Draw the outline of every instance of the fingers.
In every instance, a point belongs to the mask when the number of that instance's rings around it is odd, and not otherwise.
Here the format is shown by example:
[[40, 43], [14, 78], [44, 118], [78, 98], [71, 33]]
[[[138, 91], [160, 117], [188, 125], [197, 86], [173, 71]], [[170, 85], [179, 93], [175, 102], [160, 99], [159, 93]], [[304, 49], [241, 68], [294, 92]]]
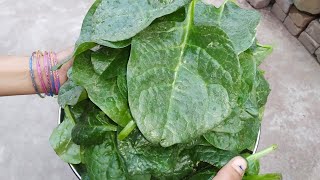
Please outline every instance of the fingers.
[[228, 162], [217, 174], [213, 179], [214, 180], [241, 180], [247, 167], [247, 163], [245, 159], [239, 156], [237, 156]]

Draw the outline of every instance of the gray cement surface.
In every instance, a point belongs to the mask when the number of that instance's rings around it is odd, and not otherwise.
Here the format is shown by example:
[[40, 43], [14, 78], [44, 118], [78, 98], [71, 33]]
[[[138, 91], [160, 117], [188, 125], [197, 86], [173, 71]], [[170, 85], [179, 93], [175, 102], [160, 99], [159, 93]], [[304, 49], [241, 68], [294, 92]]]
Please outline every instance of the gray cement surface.
[[[259, 149], [264, 148], [274, 143], [279, 145], [279, 150], [275, 153], [263, 158], [261, 164], [262, 173], [273, 172], [282, 172], [285, 180], [315, 180], [320, 179], [319, 173], [320, 169], [320, 153], [319, 149], [320, 143], [320, 67], [314, 58], [307, 51], [284, 27], [268, 10], [261, 10], [263, 17], [258, 29], [258, 38], [261, 43], [274, 45], [274, 53], [268, 57], [261, 67], [266, 71], [265, 75], [270, 83], [272, 90], [267, 104], [263, 122], [261, 139]], [[13, 180], [27, 179], [34, 180], [65, 180], [76, 179], [67, 165], [58, 158], [48, 143], [48, 139], [57, 122], [58, 114], [58, 106], [55, 98], [40, 99], [36, 96], [31, 96], [0, 97], [0, 179]], [[64, 1], [42, 0], [38, 1], [34, 0], [16, 1], [0, 0], [0, 55], [28, 55], [33, 51], [38, 49], [59, 51], [73, 45], [78, 36], [82, 20], [92, 1], [80, 1], [70, 0]]]

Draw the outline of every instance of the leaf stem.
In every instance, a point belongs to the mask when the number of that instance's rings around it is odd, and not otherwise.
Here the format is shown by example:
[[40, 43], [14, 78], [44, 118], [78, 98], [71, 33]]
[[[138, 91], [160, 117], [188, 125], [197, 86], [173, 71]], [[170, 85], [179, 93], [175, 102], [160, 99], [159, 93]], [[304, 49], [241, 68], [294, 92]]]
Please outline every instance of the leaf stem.
[[66, 115], [69, 120], [70, 118], [70, 121], [74, 124], [76, 124], [75, 120], [72, 114], [68, 105], [67, 106], [66, 105], [64, 109], [65, 115]]
[[249, 156], [245, 159], [247, 159], [247, 161], [257, 160], [266, 155], [276, 150], [277, 149], [277, 145], [273, 144], [275, 145], [270, 146], [270, 147], [259, 152]]
[[136, 127], [136, 123], [132, 120], [131, 120], [118, 135], [118, 139], [121, 140], [125, 139], [135, 128]]

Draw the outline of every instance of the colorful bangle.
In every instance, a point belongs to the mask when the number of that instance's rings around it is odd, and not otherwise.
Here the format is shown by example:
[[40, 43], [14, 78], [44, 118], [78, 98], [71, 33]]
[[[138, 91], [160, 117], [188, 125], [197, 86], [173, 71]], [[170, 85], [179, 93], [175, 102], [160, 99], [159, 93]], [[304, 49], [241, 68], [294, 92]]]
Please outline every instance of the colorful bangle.
[[29, 63], [30, 74], [33, 87], [34, 87], [35, 91], [39, 96], [39, 97], [43, 98], [45, 97], [40, 94], [37, 86], [35, 80], [33, 68], [32, 65], [33, 67], [33, 60], [35, 53], [36, 52], [33, 52], [30, 58]]
[[[56, 89], [55, 90], [57, 95], [59, 92], [60, 87], [60, 83], [59, 74], [57, 70], [53, 72], [55, 76], [55, 87]], [[57, 62], [57, 57], [56, 53], [52, 52], [51, 52], [53, 55], [53, 59], [54, 65], [55, 65], [59, 64]]]
[[37, 70], [40, 82], [41, 87], [43, 91], [47, 96], [48, 94], [48, 93], [47, 89], [45, 85], [45, 83], [43, 79], [42, 73], [40, 65], [40, 58], [43, 56], [41, 52], [39, 51], [37, 51], [36, 54], [36, 60]]
[[51, 70], [50, 67], [49, 62], [50, 64], [48, 57], [48, 52], [45, 51], [44, 54], [44, 68], [48, 84], [49, 94], [51, 96], [53, 96], [53, 92], [51, 86], [50, 77], [49, 75]]
[[51, 88], [54, 94], [56, 94], [55, 90], [54, 75], [52, 69], [52, 58], [50, 53], [49, 55], [49, 62], [50, 76], [51, 84]]

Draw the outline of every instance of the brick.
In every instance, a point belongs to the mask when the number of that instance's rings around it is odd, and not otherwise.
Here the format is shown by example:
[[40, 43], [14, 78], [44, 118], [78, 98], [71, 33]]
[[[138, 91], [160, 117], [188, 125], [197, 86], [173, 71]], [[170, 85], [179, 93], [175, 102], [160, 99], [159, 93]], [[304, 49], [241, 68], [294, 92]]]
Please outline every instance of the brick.
[[276, 2], [283, 11], [283, 12], [287, 14], [289, 12], [291, 5], [292, 7], [293, 1], [294, 0], [276, 0]]
[[320, 46], [315, 52], [315, 54], [319, 63], [320, 63]]
[[270, 0], [246, 0], [255, 8], [260, 9], [268, 6], [270, 2]]
[[306, 33], [312, 37], [316, 42], [320, 44], [320, 22], [317, 20], [315, 20], [311, 22], [308, 26], [306, 30]]
[[304, 11], [315, 15], [320, 13], [320, 0], [294, 0], [294, 3], [297, 8], [301, 11]]
[[274, 15], [282, 22], [284, 21], [287, 15], [279, 6], [277, 3], [274, 3], [274, 4], [271, 10]]
[[307, 26], [311, 21], [315, 19], [315, 17], [313, 16], [300, 11], [294, 6], [292, 6], [290, 10], [289, 15], [288, 15], [291, 19], [298, 27], [303, 28]]
[[309, 36], [304, 30], [300, 35], [298, 39], [305, 47], [311, 54], [314, 54], [317, 48], [319, 48], [320, 45], [314, 40], [313, 40], [311, 36]]
[[285, 27], [286, 27], [291, 34], [295, 36], [299, 35], [303, 30], [303, 29], [295, 25], [294, 23], [288, 15], [284, 22]]

